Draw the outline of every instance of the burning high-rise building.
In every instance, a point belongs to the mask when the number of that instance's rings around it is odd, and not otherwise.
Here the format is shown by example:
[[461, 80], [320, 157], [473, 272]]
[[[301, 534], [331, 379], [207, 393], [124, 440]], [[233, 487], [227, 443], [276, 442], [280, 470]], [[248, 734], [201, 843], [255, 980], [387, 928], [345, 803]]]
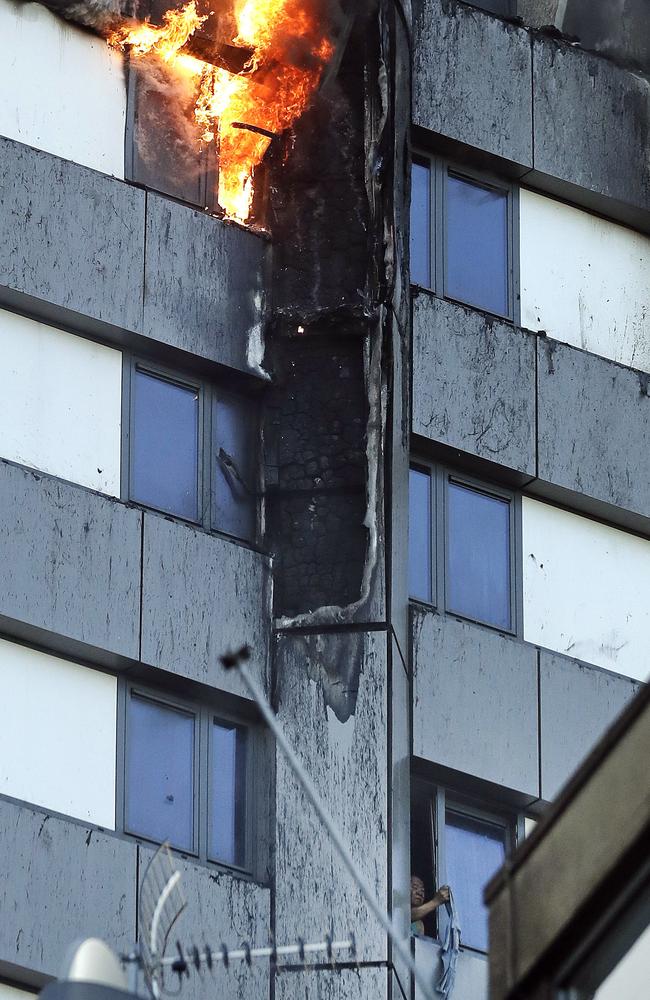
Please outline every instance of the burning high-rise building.
[[447, 907], [410, 916], [410, 876], [421, 878], [426, 899], [450, 884], [461, 930], [452, 1000], [486, 1000], [488, 944], [482, 885], [540, 815], [589, 748], [645, 679], [650, 561], [650, 91], [630, 1], [616, 39], [574, 2], [277, 0], [87, 2], [0, 0], [0, 301], [0, 338], [5, 378], [0, 400], [0, 664], [5, 710], [0, 736], [0, 1000], [22, 1000], [56, 974], [72, 940], [95, 933], [122, 953], [138, 938], [137, 889], [157, 843], [172, 842], [189, 904], [175, 932], [183, 943], [267, 944], [355, 934], [356, 959], [337, 969], [248, 965], [182, 980], [182, 996], [202, 1000], [216, 989], [244, 1000], [360, 1000], [418, 995], [274, 746], [239, 678], [221, 669], [219, 655], [247, 642], [253, 669], [357, 860], [433, 983], [444, 974]]

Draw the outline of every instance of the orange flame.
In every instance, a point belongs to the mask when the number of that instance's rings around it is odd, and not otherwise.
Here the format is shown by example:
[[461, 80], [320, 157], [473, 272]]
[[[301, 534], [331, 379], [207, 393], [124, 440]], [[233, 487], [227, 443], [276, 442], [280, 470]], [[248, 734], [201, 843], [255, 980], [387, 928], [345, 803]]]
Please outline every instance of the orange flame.
[[228, 216], [243, 222], [248, 219], [252, 203], [254, 171], [261, 161], [271, 141], [268, 136], [234, 126], [236, 122], [278, 134], [291, 126], [307, 108], [325, 65], [331, 56], [333, 48], [322, 26], [304, 7], [305, 0], [235, 0], [234, 16], [237, 30], [231, 44], [252, 48], [253, 54], [240, 75], [215, 66], [180, 51], [207, 17], [198, 14], [195, 0], [190, 0], [183, 9], [167, 11], [159, 28], [146, 23], [118, 28], [109, 39], [109, 44], [123, 49], [128, 47], [136, 57], [152, 55], [195, 78], [197, 91], [194, 115], [204, 143], [218, 142], [219, 152], [218, 201]]

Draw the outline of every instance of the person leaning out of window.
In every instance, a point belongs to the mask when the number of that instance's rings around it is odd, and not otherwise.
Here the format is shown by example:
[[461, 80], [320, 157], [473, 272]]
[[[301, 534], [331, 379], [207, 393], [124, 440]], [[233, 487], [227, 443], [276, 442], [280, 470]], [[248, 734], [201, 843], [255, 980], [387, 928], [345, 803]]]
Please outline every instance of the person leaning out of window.
[[425, 886], [423, 880], [418, 876], [411, 876], [411, 935], [425, 936], [424, 919], [444, 904], [448, 902], [450, 897], [449, 887], [445, 885], [439, 888], [430, 901], [425, 901]]

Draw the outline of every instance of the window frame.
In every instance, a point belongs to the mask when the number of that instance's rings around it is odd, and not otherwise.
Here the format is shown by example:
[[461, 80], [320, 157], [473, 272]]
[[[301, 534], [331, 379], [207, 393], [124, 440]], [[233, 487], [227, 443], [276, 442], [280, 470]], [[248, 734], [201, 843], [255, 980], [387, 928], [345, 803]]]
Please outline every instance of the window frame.
[[[499, 318], [516, 326], [520, 326], [519, 223], [519, 185], [491, 172], [447, 158], [432, 154], [419, 147], [413, 147], [412, 152], [412, 163], [427, 167], [429, 171], [429, 201], [431, 208], [428, 228], [430, 253], [430, 282], [428, 287], [411, 282], [413, 288], [430, 292], [439, 297]], [[448, 175], [506, 194], [507, 264], [508, 307], [505, 313], [494, 312], [484, 307], [447, 294], [445, 289], [448, 266], [447, 253], [448, 203], [446, 179]]]
[[[417, 787], [420, 801], [428, 800], [431, 826], [431, 842], [433, 846], [432, 864], [435, 890], [448, 883], [447, 869], [446, 814], [447, 810], [469, 818], [491, 824], [505, 830], [505, 848], [506, 858], [524, 840], [525, 834], [524, 830], [525, 818], [524, 814], [516, 809], [502, 808], [496, 803], [491, 803], [458, 793], [447, 785], [434, 783], [412, 776], [411, 783]], [[464, 942], [462, 938], [462, 917], [461, 920], [461, 950], [467, 951], [479, 956], [485, 956], [489, 953]], [[439, 938], [440, 930], [437, 910], [433, 915], [436, 932]]]
[[[146, 511], [152, 511], [186, 524], [190, 524], [213, 534], [249, 548], [258, 549], [260, 537], [260, 438], [259, 403], [253, 396], [216, 383], [201, 376], [181, 371], [137, 354], [123, 351], [122, 389], [121, 476], [121, 499]], [[162, 507], [145, 503], [132, 496], [134, 444], [135, 438], [135, 381], [139, 371], [183, 388], [195, 390], [198, 396], [197, 487], [197, 519], [192, 519]], [[213, 478], [214, 468], [213, 413], [217, 399], [230, 397], [245, 400], [250, 405], [256, 452], [253, 458], [256, 491], [252, 534], [249, 539], [233, 534], [213, 523]]]
[[[521, 492], [477, 477], [443, 464], [414, 455], [410, 459], [409, 468], [428, 473], [431, 478], [432, 515], [431, 536], [431, 564], [429, 568], [431, 583], [431, 601], [409, 595], [409, 600], [426, 606], [435, 608], [455, 618], [489, 628], [503, 634], [518, 636], [523, 635], [523, 589]], [[447, 486], [449, 482], [509, 503], [510, 578], [509, 583], [510, 605], [510, 628], [506, 628], [484, 620], [468, 616], [448, 606], [449, 582], [449, 558], [447, 541], [448, 523], [448, 501]]]
[[[194, 759], [194, 800], [192, 804], [194, 831], [192, 850], [171, 846], [177, 853], [227, 872], [257, 879], [266, 866], [264, 855], [268, 845], [268, 831], [261, 829], [262, 814], [258, 808], [258, 800], [264, 793], [264, 782], [268, 783], [270, 772], [265, 765], [264, 740], [260, 727], [250, 719], [222, 705], [180, 697], [172, 692], [121, 676], [118, 681], [116, 777], [116, 832], [140, 843], [155, 846], [161, 843], [150, 835], [131, 830], [126, 822], [128, 743], [131, 736], [128, 720], [129, 701], [134, 695], [167, 708], [192, 714], [195, 720]], [[213, 720], [238, 727], [246, 732], [247, 749], [244, 776], [245, 785], [244, 850], [244, 863], [239, 865], [211, 857], [209, 839], [210, 807], [212, 802], [211, 759]]]

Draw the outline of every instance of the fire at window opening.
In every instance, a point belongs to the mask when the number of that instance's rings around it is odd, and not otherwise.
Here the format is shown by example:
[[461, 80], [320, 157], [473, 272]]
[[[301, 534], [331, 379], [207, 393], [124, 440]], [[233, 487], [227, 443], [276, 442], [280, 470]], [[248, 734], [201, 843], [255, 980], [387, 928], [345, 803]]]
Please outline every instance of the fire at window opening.
[[[160, 27], [144, 22], [119, 26], [107, 39], [111, 46], [130, 51], [134, 58], [159, 59], [188, 78], [196, 88], [194, 119], [200, 130], [200, 143], [217, 143], [219, 152], [218, 201], [228, 217], [246, 223], [251, 209], [255, 169], [261, 162], [273, 136], [290, 127], [306, 110], [334, 49], [326, 24], [307, 8], [305, 0], [236, 0], [233, 12], [235, 29], [229, 41], [231, 49], [244, 49], [245, 58], [237, 72], [233, 65], [237, 58], [206, 60], [191, 54], [192, 40], [213, 14], [199, 14], [194, 0], [179, 10], [167, 10]], [[231, 63], [231, 69], [218, 65], [219, 61]]]

